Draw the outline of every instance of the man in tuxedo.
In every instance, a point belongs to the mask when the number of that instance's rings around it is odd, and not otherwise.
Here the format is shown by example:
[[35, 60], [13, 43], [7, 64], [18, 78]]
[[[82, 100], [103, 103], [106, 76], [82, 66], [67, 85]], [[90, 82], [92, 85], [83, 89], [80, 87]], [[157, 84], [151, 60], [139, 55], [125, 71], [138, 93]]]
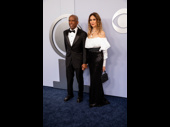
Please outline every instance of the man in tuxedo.
[[76, 73], [76, 77], [78, 84], [78, 95], [77, 102], [80, 103], [83, 99], [83, 92], [84, 86], [83, 71], [87, 68], [86, 59], [86, 55], [85, 42], [87, 35], [87, 33], [77, 27], [78, 23], [78, 17], [75, 15], [71, 15], [69, 18], [69, 24], [70, 28], [64, 31], [64, 39], [66, 54], [66, 69], [67, 87], [67, 93], [68, 93], [64, 101], [67, 101], [74, 97], [73, 92], [73, 84], [74, 72]]

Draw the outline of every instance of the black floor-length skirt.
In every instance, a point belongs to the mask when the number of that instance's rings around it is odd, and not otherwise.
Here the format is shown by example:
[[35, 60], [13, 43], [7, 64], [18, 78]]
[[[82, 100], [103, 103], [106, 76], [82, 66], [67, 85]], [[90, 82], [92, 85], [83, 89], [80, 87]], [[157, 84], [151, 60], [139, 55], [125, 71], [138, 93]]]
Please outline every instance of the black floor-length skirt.
[[92, 49], [88, 49], [88, 62], [90, 73], [90, 83], [89, 98], [89, 102], [90, 106], [102, 106], [106, 104], [110, 104], [109, 103], [104, 96], [103, 86], [102, 83], [101, 79], [103, 64], [103, 52], [98, 50], [100, 49], [98, 48], [90, 48]]

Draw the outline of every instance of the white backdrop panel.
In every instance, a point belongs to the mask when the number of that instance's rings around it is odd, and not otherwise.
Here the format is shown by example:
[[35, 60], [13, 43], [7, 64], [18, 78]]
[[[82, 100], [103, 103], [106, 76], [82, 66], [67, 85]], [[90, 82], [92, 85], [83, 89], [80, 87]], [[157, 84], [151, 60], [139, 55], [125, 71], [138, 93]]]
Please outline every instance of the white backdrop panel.
[[[59, 73], [58, 59], [63, 59], [55, 53], [51, 45], [50, 46], [49, 34], [50, 28], [54, 20], [62, 14], [68, 13], [73, 13], [79, 17], [79, 24], [82, 28], [83, 30], [87, 32], [87, 26], [88, 16], [93, 12], [97, 12], [101, 17], [103, 25], [103, 28], [106, 34], [106, 36], [112, 47], [108, 49], [108, 57], [106, 67], [106, 71], [108, 72], [109, 76], [109, 81], [103, 84], [104, 89], [104, 93], [107, 95], [119, 96], [122, 97], [127, 97], [127, 33], [121, 34], [114, 30], [112, 24], [112, 18], [115, 13], [119, 10], [123, 8], [127, 8], [127, 0], [85, 0], [87, 1], [81, 0], [65, 0], [66, 2], [62, 0], [43, 0], [43, 85], [46, 86], [53, 86], [53, 81], [59, 81], [60, 78]], [[84, 76], [85, 80], [85, 85], [89, 85], [89, 70], [85, 70]], [[118, 19], [119, 18], [115, 18], [115, 25]], [[67, 9], [66, 5], [67, 6], [70, 5]]]

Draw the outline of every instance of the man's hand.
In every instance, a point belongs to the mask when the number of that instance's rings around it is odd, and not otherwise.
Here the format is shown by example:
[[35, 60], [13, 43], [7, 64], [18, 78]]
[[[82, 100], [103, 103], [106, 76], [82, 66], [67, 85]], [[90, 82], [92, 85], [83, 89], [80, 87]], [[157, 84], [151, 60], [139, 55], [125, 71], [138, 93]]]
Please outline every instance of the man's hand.
[[82, 70], [85, 70], [87, 68], [87, 64], [82, 64]]

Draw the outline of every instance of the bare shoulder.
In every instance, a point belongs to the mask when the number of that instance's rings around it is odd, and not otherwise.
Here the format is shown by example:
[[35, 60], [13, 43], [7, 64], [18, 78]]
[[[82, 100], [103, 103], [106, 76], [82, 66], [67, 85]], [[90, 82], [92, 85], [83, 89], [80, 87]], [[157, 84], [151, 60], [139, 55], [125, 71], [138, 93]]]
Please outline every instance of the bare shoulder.
[[102, 30], [100, 33], [100, 37], [103, 38], [107, 37], [105, 36], [105, 32]]

